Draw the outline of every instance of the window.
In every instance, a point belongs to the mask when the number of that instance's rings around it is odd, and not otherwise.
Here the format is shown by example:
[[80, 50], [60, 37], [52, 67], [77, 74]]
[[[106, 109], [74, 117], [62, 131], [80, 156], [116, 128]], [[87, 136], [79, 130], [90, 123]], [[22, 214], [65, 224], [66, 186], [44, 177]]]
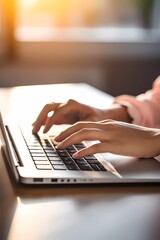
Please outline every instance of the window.
[[151, 21], [154, 0], [80, 0], [17, 0], [16, 4], [17, 8], [15, 36], [17, 40], [39, 41], [70, 40], [86, 40], [90, 41], [94, 40], [102, 40], [109, 35], [111, 31], [105, 34], [105, 30], [112, 30], [112, 33], [119, 33], [119, 37], [122, 35], [120, 29], [133, 30], [134, 35], [139, 28], [149, 28], [151, 25]]
[[[28, 84], [47, 83], [55, 81], [86, 81], [97, 84], [97, 81], [103, 83], [108, 73], [107, 62], [112, 64], [116, 59], [120, 62], [130, 59], [144, 59], [159, 58], [160, 54], [160, 0], [0, 0], [0, 57], [8, 57], [7, 60], [12, 58], [13, 61], [6, 61], [0, 65], [0, 78], [1, 85]], [[111, 73], [115, 69], [111, 67]]]
[[[13, 56], [14, 54], [20, 58], [31, 58], [40, 60], [44, 59], [48, 59], [52, 60], [59, 57], [62, 58], [78, 55], [84, 57], [89, 55], [91, 59], [95, 59], [101, 55], [106, 55], [104, 48], [99, 50], [100, 45], [108, 43], [125, 43], [129, 42], [133, 43], [153, 40], [154, 35], [159, 38], [159, 33], [157, 33], [157, 24], [160, 14], [160, 5], [158, 0], [1, 0], [1, 4], [5, 11], [1, 11], [1, 21], [3, 24], [0, 33], [0, 39], [5, 38], [5, 43], [7, 51]], [[117, 53], [117, 49], [113, 47], [113, 49], [107, 48], [111, 51]], [[156, 31], [151, 31], [153, 26], [156, 27]], [[1, 43], [1, 48], [4, 49]]]

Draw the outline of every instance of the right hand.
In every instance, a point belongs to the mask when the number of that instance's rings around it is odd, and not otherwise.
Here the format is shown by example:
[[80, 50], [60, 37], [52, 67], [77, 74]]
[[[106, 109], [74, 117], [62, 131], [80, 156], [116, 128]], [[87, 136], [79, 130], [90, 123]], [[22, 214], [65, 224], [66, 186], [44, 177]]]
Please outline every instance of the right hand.
[[87, 121], [74, 124], [63, 131], [57, 136], [56, 135], [55, 141], [60, 142], [57, 146], [58, 149], [64, 149], [74, 144], [84, 141], [99, 141], [92, 145], [82, 149], [77, 152], [73, 155], [74, 158], [78, 158], [80, 159], [88, 155], [92, 155], [92, 154], [109, 152], [115, 154], [127, 156], [131, 156], [141, 158], [149, 158], [154, 157], [160, 155], [160, 129], [143, 127], [134, 124], [130, 124], [125, 122], [111, 120], [107, 120], [98, 122], [91, 122]]
[[[53, 124], [71, 124], [75, 123], [79, 121], [99, 121], [104, 120], [109, 118], [112, 119], [124, 121], [129, 121], [128, 115], [127, 114], [125, 108], [117, 104], [114, 104], [110, 107], [106, 109], [100, 109], [89, 106], [78, 102], [74, 100], [69, 100], [65, 103], [50, 103], [45, 105], [38, 116], [36, 120], [33, 124], [33, 128], [32, 131], [33, 133], [37, 133], [41, 127], [41, 126], [45, 126], [43, 132], [45, 133], [50, 129]], [[49, 118], [48, 114], [50, 113], [53, 112], [51, 116]]]

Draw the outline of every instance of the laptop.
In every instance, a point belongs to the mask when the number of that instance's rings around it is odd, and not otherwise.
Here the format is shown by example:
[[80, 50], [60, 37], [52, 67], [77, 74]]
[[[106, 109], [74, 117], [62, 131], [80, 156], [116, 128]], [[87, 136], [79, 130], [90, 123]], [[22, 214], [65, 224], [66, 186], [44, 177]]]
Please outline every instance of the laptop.
[[61, 150], [56, 149], [56, 143], [53, 138], [61, 131], [69, 125], [54, 125], [47, 134], [43, 134], [41, 130], [37, 135], [32, 134], [32, 127], [25, 125], [19, 125], [16, 123], [11, 123], [5, 124], [0, 112], [1, 145], [1, 147], [4, 153], [16, 180], [24, 184], [92, 184], [115, 183], [160, 182], [160, 163], [154, 159], [139, 159], [131, 157], [120, 156], [107, 153], [105, 154], [94, 154], [81, 159], [73, 159], [72, 156], [76, 151], [94, 143], [86, 141], [82, 142]]

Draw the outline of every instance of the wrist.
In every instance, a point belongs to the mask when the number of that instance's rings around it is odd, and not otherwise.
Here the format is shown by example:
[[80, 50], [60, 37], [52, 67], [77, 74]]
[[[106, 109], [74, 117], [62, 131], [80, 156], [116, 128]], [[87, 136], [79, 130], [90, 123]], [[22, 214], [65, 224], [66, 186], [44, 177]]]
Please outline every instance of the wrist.
[[114, 119], [120, 121], [122, 121], [130, 123], [132, 122], [132, 119], [128, 112], [127, 107], [123, 105], [117, 103], [113, 103], [111, 107], [113, 108], [111, 109], [115, 112], [114, 115], [115, 115]]

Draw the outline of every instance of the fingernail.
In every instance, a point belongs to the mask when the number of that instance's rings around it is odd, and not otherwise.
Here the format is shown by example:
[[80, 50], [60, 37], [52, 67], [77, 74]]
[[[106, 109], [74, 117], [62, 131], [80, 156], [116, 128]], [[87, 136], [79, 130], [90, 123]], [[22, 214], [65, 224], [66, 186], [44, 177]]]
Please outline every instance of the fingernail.
[[43, 133], [47, 133], [48, 130], [45, 128], [43, 129]]
[[32, 129], [32, 133], [36, 133], [36, 128], [34, 126]]
[[55, 147], [58, 149], [61, 149], [63, 145], [62, 143], [57, 143], [59, 144]]
[[59, 139], [59, 135], [55, 137], [54, 140], [58, 142], [59, 142], [60, 138]]
[[75, 154], [74, 152], [73, 156], [72, 154], [73, 158], [78, 158], [78, 154], [79, 155], [77, 151]]

